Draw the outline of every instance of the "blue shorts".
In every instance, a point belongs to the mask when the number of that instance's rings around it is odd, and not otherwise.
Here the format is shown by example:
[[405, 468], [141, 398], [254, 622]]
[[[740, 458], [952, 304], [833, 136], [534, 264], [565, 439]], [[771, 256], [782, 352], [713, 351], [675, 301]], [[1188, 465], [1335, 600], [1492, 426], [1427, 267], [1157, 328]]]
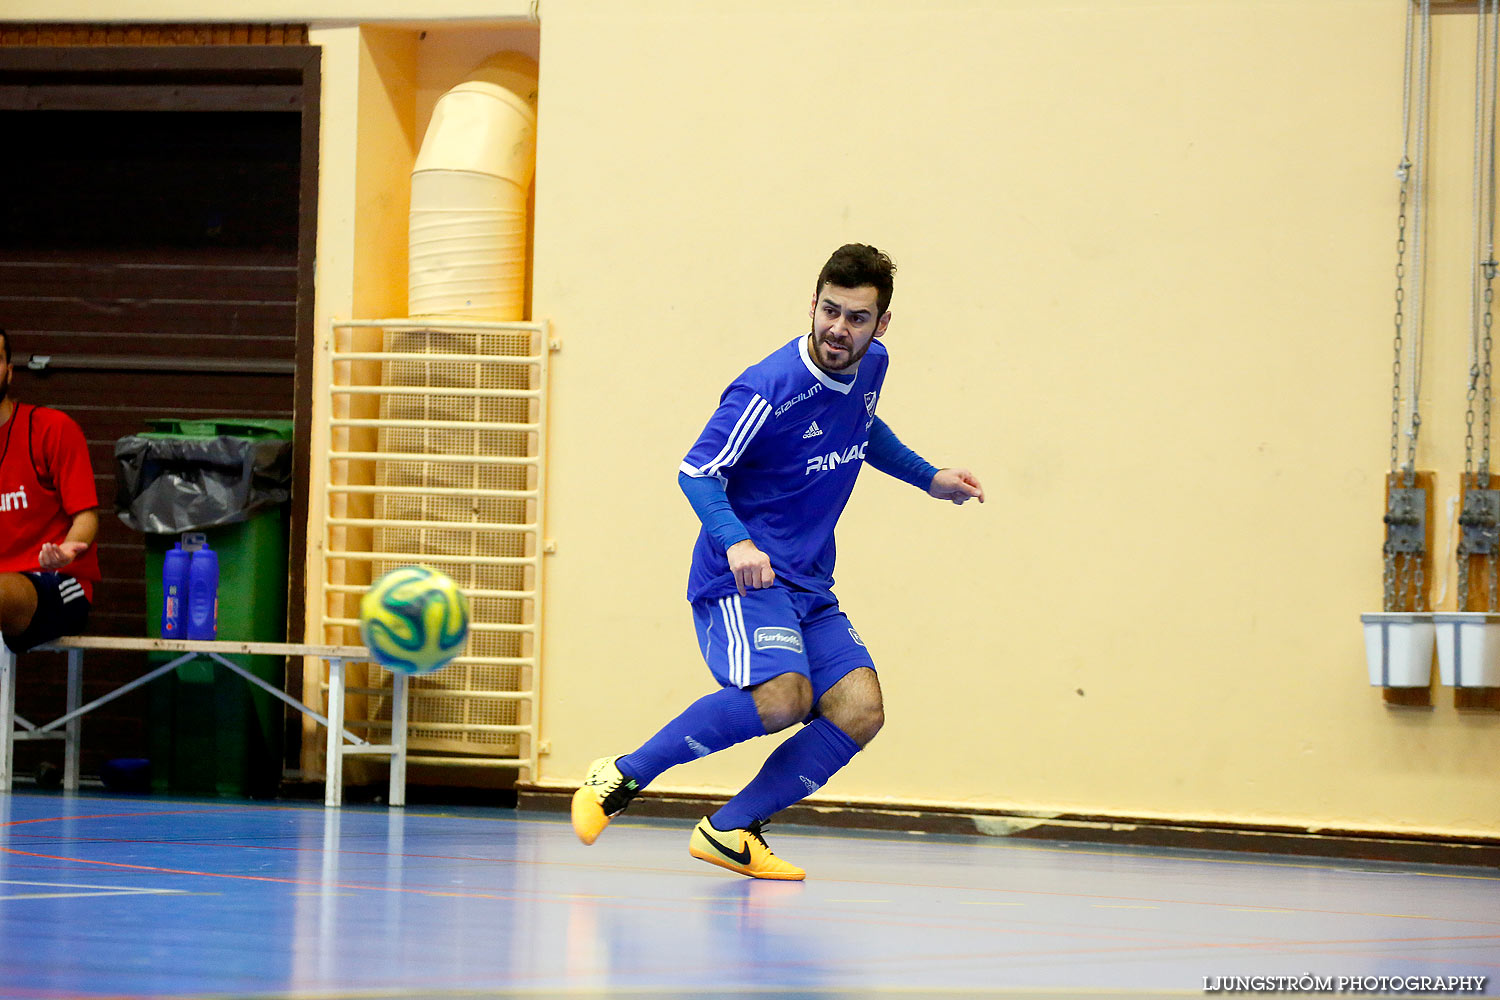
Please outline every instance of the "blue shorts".
[[874, 670], [873, 659], [832, 595], [774, 587], [693, 602], [692, 607], [700, 649], [707, 664], [721, 685], [747, 689], [784, 673], [797, 673], [809, 678], [815, 703], [848, 672], [864, 666]]
[[32, 584], [37, 594], [37, 607], [29, 625], [19, 636], [4, 636], [4, 644], [15, 653], [25, 652], [36, 646], [63, 636], [81, 633], [86, 628], [91, 604], [84, 596], [82, 585], [75, 578], [53, 571], [27, 571], [22, 573]]

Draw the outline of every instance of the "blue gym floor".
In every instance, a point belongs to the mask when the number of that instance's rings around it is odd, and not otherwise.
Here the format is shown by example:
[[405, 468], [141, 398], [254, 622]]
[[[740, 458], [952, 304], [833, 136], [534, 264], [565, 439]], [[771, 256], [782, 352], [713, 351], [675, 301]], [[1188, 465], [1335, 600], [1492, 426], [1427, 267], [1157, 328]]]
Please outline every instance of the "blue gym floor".
[[1488, 869], [1440, 868], [946, 837], [852, 835], [773, 825], [767, 834], [774, 849], [810, 872], [806, 883], [757, 882], [694, 861], [685, 851], [692, 823], [621, 819], [590, 849], [577, 843], [565, 818], [503, 810], [353, 807], [190, 801], [21, 792], [0, 797], [0, 997], [567, 997], [1203, 996], [1233, 977], [1486, 977], [1486, 993], [1500, 996], [1500, 876]]

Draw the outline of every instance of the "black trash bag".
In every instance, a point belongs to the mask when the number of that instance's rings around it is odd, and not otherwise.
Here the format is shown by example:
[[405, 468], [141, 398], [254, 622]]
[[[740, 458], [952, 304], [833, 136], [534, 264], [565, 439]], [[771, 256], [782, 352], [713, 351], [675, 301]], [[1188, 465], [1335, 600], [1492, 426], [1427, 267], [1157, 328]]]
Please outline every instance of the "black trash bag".
[[116, 511], [129, 528], [148, 533], [167, 534], [202, 530], [246, 521], [259, 511], [285, 503], [291, 497], [292, 441], [235, 437], [173, 438], [133, 435], [118, 439], [115, 449], [117, 472]]

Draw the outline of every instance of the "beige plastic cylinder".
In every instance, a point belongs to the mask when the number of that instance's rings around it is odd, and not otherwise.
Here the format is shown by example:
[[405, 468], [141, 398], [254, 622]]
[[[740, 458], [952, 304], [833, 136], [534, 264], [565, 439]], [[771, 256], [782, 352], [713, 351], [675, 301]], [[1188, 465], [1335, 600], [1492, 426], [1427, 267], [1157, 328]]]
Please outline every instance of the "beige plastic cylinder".
[[442, 315], [515, 321], [524, 318], [527, 200], [536, 162], [535, 64], [522, 55], [506, 53], [486, 61], [466, 80], [439, 98], [412, 174], [409, 257], [409, 315], [416, 316]]

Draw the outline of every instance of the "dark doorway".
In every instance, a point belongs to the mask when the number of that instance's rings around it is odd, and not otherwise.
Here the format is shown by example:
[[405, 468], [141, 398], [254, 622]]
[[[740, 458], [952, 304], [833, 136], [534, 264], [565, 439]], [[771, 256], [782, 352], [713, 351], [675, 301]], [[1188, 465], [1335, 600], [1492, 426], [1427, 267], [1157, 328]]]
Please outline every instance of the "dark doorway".
[[[99, 546], [102, 572], [89, 632], [110, 635], [146, 635], [144, 539], [114, 518], [114, 442], [157, 419], [272, 418], [295, 420], [296, 478], [292, 531], [289, 634], [300, 637], [306, 526], [313, 260], [317, 147], [318, 50], [306, 47], [197, 46], [193, 47], [0, 49], [0, 128], [7, 152], [0, 159], [0, 325], [12, 332], [17, 363], [16, 398], [61, 408], [83, 425], [103, 508]], [[145, 755], [145, 697], [128, 696], [87, 717], [83, 772], [94, 775], [110, 757]], [[61, 656], [41, 654], [23, 658], [17, 709], [35, 722], [57, 717], [63, 696]], [[88, 656], [85, 699], [144, 671], [143, 657], [123, 654]], [[17, 744], [16, 768], [22, 775], [61, 751], [52, 745]]]

